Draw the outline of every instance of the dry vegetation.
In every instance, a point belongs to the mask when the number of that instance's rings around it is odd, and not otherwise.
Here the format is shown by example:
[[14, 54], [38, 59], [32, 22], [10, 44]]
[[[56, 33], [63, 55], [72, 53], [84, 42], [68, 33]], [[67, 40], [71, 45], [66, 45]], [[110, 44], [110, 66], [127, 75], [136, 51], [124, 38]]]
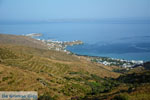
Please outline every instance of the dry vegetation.
[[[74, 100], [104, 100], [102, 99], [109, 100], [114, 98], [125, 98], [121, 95], [124, 95], [132, 100], [148, 100], [150, 92], [148, 92], [146, 88], [150, 88], [149, 82], [145, 82], [145, 81], [141, 84], [133, 84], [129, 81], [125, 82], [126, 78], [128, 78], [128, 74], [120, 77], [118, 76], [121, 74], [113, 72], [113, 69], [117, 67], [112, 67], [104, 66], [87, 60], [89, 59], [83, 56], [69, 55], [63, 52], [54, 51], [52, 50], [48, 50], [44, 44], [36, 40], [32, 39], [28, 37], [11, 35], [4, 35], [0, 34], [0, 91], [37, 91], [39, 95], [42, 99], [38, 100], [45, 100], [44, 97], [47, 96], [52, 100], [70, 100], [71, 98]], [[141, 77], [139, 77], [146, 73], [142, 73], [135, 75], [134, 79]], [[137, 70], [133, 70], [130, 73], [131, 77], [127, 80], [132, 80], [132, 73]], [[145, 77], [149, 78], [149, 72], [147, 72]], [[137, 98], [145, 98], [143, 99], [135, 99]], [[114, 100], [120, 100], [116, 99]], [[125, 99], [120, 99], [121, 100]]]
[[[106, 67], [95, 63], [92, 63], [88, 61], [83, 57], [79, 57], [75, 55], [67, 55], [66, 53], [49, 50], [46, 48], [44, 44], [36, 40], [32, 39], [28, 37], [11, 35], [4, 35], [0, 34], [0, 80], [1, 78], [0, 85], [0, 90], [6, 91], [18, 90], [16, 91], [23, 90], [33, 90], [38, 91], [39, 95], [41, 95], [47, 93], [51, 95], [51, 96], [60, 100], [65, 100], [70, 98], [73, 96], [84, 96], [86, 92], [90, 91], [90, 86], [86, 85], [85, 81], [78, 81], [78, 79], [84, 80], [84, 78], [91, 78], [91, 74], [94, 74], [100, 77], [117, 77], [120, 75], [111, 71], [113, 70], [111, 69]], [[72, 77], [72, 78], [76, 78], [76, 80], [72, 79], [68, 79]], [[70, 88], [75, 88], [72, 90], [67, 90]], [[72, 74], [72, 73], [76, 73], [77, 74]], [[91, 80], [93, 79], [88, 79]]]

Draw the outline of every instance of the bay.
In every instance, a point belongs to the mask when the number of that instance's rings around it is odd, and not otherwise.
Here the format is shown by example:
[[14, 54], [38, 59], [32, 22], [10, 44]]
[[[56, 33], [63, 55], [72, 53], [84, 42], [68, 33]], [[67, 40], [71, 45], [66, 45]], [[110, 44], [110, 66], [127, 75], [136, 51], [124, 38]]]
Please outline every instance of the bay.
[[148, 23], [102, 23], [98, 22], [90, 23], [79, 23], [81, 22], [76, 23], [72, 22], [68, 23], [62, 22], [64, 23], [43, 23], [31, 24], [33, 23], [27, 24], [0, 24], [0, 33], [8, 34], [25, 35], [31, 33], [41, 33], [44, 35], [38, 38], [43, 39], [52, 39], [62, 41], [67, 41], [80, 40], [84, 42], [84, 45], [80, 45], [66, 48], [75, 53], [83, 55], [98, 56], [104, 56], [122, 59], [137, 60], [142, 60], [146, 61], [150, 60], [150, 24]]

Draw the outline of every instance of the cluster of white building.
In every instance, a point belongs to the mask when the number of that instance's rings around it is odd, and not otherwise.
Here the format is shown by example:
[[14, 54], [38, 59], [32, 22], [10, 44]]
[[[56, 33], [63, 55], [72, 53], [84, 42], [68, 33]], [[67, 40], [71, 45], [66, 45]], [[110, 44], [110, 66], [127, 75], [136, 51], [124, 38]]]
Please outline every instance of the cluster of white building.
[[[130, 68], [133, 67], [134, 65], [140, 65], [140, 64], [143, 64], [145, 62], [141, 60], [137, 61], [136, 60], [123, 60], [123, 59], [107, 58], [108, 60], [105, 60], [101, 58], [96, 59], [97, 62], [103, 64], [104, 65], [110, 66], [110, 65], [118, 65], [125, 68]], [[111, 60], [113, 60], [112, 62]], [[120, 64], [121, 62], [122, 64]], [[120, 64], [120, 65], [119, 64]]]

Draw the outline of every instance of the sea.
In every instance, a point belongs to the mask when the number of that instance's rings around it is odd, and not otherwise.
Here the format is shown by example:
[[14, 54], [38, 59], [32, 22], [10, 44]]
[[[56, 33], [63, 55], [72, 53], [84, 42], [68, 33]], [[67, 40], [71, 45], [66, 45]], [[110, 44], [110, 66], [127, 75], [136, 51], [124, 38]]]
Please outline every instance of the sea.
[[7, 34], [24, 35], [32, 33], [40, 33], [44, 34], [40, 37], [37, 37], [37, 38], [46, 40], [51, 39], [61, 41], [67, 41], [80, 40], [84, 42], [85, 43], [81, 45], [69, 46], [66, 49], [76, 54], [83, 55], [94, 56], [105, 57], [109, 57], [118, 59], [133, 60], [137, 60], [150, 61], [150, 23], [140, 23], [142, 22], [136, 23], [132, 23], [116, 22], [118, 23], [112, 22], [55, 22], [49, 23], [51, 22], [47, 23], [8, 23], [4, 24], [0, 23], [0, 33]]

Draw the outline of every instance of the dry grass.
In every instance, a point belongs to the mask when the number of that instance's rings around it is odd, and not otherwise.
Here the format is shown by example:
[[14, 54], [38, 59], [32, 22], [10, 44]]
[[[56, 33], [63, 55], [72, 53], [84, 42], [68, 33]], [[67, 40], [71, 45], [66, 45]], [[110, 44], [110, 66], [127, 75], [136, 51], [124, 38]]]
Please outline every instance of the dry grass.
[[[40, 42], [27, 37], [22, 36], [6, 35], [1, 35], [0, 33], [0, 90], [3, 91], [24, 91], [22, 90], [29, 91], [38, 91], [39, 95], [46, 93], [50, 94], [51, 96], [55, 96], [59, 100], [66, 100], [73, 96], [84, 96], [86, 92], [85, 88], [89, 88], [83, 81], [73, 80], [68, 80], [64, 77], [73, 77], [80, 78], [84, 81], [84, 77], [89, 77], [91, 78], [90, 74], [94, 74], [100, 77], [118, 77], [119, 75], [118, 73], [112, 72], [112, 68], [88, 61], [85, 57], [79, 57], [75, 55], [69, 55], [63, 52], [59, 52], [51, 50], [46, 49], [45, 45], [44, 45]], [[64, 94], [69, 92], [67, 91], [69, 90], [64, 89], [66, 86], [74, 89], [70, 95]], [[73, 72], [80, 73], [75, 75], [69, 73]]]

